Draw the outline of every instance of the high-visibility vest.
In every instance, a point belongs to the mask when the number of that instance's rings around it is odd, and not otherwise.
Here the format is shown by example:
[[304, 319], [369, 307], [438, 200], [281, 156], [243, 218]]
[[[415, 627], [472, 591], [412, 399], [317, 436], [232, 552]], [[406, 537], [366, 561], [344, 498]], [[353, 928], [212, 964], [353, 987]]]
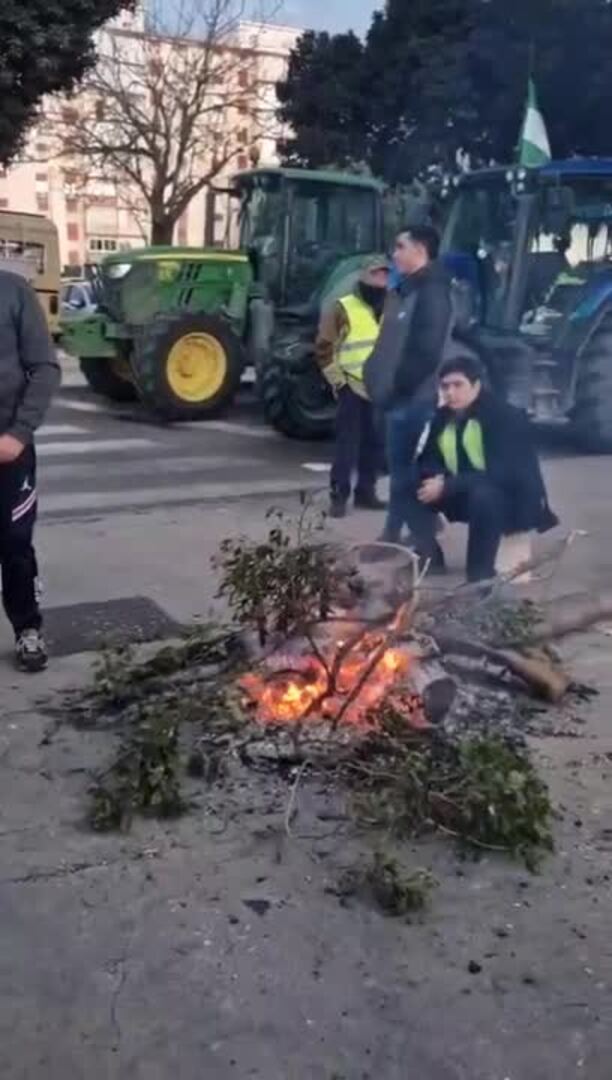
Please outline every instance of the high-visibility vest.
[[[469, 462], [475, 471], [484, 471], [486, 467], [482, 429], [478, 420], [470, 419], [465, 425], [462, 434], [462, 445]], [[448, 472], [456, 476], [459, 470], [458, 429], [456, 422], [451, 422], [444, 429], [438, 437], [438, 445]]]
[[348, 332], [344, 340], [337, 350], [337, 362], [341, 369], [348, 377], [362, 383], [364, 366], [373, 351], [379, 332], [379, 324], [371, 308], [357, 295], [352, 294], [342, 298], [338, 301], [342, 306], [347, 317], [348, 325]]

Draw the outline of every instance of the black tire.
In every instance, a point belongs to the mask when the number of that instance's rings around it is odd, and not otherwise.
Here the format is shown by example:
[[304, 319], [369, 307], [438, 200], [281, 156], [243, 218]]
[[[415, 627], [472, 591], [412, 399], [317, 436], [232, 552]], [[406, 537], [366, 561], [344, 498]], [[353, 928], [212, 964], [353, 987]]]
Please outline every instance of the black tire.
[[136, 401], [138, 395], [133, 382], [127, 375], [123, 375], [119, 363], [115, 366], [113, 361], [107, 358], [88, 358], [80, 358], [80, 370], [86, 379], [91, 390], [111, 401], [121, 403], [126, 403]]
[[606, 316], [592, 336], [579, 360], [580, 365], [576, 389], [576, 401], [571, 417], [575, 439], [579, 447], [583, 452], [595, 454], [612, 454], [612, 313]]
[[327, 439], [334, 433], [335, 405], [332, 396], [316, 367], [313, 359], [311, 364], [299, 371], [291, 370], [281, 358], [271, 357], [262, 367], [259, 378], [259, 387], [265, 419], [273, 428], [289, 438], [311, 441]]
[[[172, 421], [207, 419], [217, 415], [231, 403], [239, 387], [244, 364], [244, 352], [240, 341], [222, 318], [208, 314], [175, 313], [157, 316], [143, 331], [135, 342], [132, 359], [134, 377], [141, 399], [146, 406], [162, 418]], [[193, 373], [177, 372], [171, 352], [181, 340], [190, 336], [207, 338], [200, 345], [201, 357], [188, 361]], [[178, 388], [177, 378], [184, 384]]]

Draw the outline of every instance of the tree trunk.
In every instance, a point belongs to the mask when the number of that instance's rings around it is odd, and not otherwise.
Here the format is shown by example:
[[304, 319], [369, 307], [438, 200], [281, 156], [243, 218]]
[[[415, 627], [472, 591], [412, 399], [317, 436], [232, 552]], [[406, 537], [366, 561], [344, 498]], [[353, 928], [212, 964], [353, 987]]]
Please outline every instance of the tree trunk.
[[151, 233], [151, 242], [153, 246], [164, 245], [172, 245], [175, 221], [167, 217], [163, 217], [158, 219], [153, 218]]

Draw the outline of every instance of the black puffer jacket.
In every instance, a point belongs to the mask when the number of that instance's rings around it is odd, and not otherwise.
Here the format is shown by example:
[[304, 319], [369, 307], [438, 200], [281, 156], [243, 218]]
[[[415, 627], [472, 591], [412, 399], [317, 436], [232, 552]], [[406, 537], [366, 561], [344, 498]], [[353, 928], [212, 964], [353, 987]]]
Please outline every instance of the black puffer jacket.
[[404, 279], [398, 289], [400, 297], [405, 298], [416, 291], [416, 302], [411, 322], [410, 332], [405, 343], [396, 378], [396, 392], [398, 399], [411, 399], [415, 397], [435, 396], [437, 370], [441, 363], [452, 314], [451, 295], [451, 280], [444, 266], [439, 261], [434, 261], [415, 274]]
[[419, 471], [423, 477], [444, 474], [446, 478], [445, 499], [449, 501], [448, 518], [454, 520], [452, 505], [454, 499], [468, 493], [470, 485], [482, 483], [483, 473], [460, 467], [457, 477], [448, 473], [438, 444], [439, 436], [450, 421], [454, 420], [458, 423], [459, 437], [463, 426], [470, 419], [478, 419], [482, 431], [487, 479], [501, 489], [505, 497], [506, 509], [504, 528], [506, 534], [534, 530], [545, 532], [558, 525], [558, 520], [550, 507], [529, 420], [525, 412], [504, 402], [488, 392], [482, 391], [478, 398], [460, 420], [448, 408], [439, 408], [435, 413], [427, 441], [419, 460]]

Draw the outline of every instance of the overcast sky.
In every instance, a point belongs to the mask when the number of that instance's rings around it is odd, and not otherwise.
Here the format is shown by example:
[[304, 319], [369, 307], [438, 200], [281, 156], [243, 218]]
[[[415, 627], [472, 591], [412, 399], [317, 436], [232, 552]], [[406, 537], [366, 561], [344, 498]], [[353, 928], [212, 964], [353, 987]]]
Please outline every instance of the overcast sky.
[[276, 16], [276, 21], [283, 21], [300, 27], [334, 31], [353, 29], [361, 33], [368, 28], [373, 11], [384, 6], [383, 0], [285, 0], [283, 11]]

